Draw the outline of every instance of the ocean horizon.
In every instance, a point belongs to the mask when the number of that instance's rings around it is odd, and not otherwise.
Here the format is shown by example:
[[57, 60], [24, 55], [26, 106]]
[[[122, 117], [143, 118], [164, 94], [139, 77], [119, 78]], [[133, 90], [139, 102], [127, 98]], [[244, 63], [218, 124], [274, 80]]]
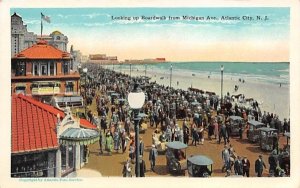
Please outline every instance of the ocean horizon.
[[[223, 74], [225, 79], [239, 80], [239, 79], [247, 81], [264, 82], [274, 84], [290, 85], [289, 76], [289, 62], [228, 62], [216, 61], [214, 62], [196, 61], [193, 62], [167, 62], [151, 64], [134, 64], [131, 66], [132, 70], [137, 70], [142, 72], [146, 71], [156, 72], [160, 74], [165, 74], [167, 78], [170, 73], [170, 69], [172, 64], [172, 74], [177, 75], [192, 75], [196, 77], [204, 77], [219, 78], [221, 70], [220, 68], [223, 64], [224, 68]], [[114, 69], [117, 71], [127, 70], [131, 69], [129, 64], [118, 65], [114, 65]], [[106, 65], [106, 67], [112, 68], [112, 65]]]

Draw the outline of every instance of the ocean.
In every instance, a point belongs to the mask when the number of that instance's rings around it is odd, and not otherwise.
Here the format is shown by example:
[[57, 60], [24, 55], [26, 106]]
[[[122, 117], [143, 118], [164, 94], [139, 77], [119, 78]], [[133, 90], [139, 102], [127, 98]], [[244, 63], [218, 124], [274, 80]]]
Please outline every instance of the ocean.
[[[148, 70], [164, 74], [165, 74], [167, 78], [170, 74], [170, 68], [172, 64], [172, 74], [193, 75], [199, 77], [203, 77], [220, 78], [220, 68], [222, 64], [224, 67], [224, 71], [223, 73], [224, 79], [230, 79], [237, 80], [239, 79], [247, 81], [265, 82], [275, 84], [290, 85], [289, 74], [289, 63], [287, 62], [270, 63], [260, 62], [250, 63], [252, 62], [171, 62], [167, 62], [163, 63], [152, 64], [142, 65], [132, 65], [132, 70], [138, 70], [144, 72], [146, 66], [146, 75]], [[129, 65], [114, 65], [114, 69], [117, 71], [125, 70], [129, 71]], [[112, 68], [111, 66], [108, 67]]]

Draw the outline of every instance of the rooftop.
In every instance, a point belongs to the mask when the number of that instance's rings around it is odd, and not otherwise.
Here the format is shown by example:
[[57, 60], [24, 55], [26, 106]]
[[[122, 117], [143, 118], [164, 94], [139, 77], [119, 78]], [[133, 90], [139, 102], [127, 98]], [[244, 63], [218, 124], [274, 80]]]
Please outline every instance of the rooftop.
[[[61, 121], [65, 116], [64, 112], [53, 107], [35, 100], [22, 94], [12, 95], [12, 129], [11, 127], [12, 134], [11, 141], [12, 143], [11, 148], [11, 152], [15, 154], [20, 153], [27, 152], [31, 152], [43, 150], [49, 150], [58, 148], [57, 136], [56, 132], [57, 114], [60, 114]], [[82, 128], [95, 129], [97, 127], [86, 120], [80, 118], [80, 125]]]
[[38, 43], [22, 51], [14, 56], [13, 59], [70, 59], [70, 54], [54, 47], [50, 45], [44, 40], [41, 40], [37, 42]]

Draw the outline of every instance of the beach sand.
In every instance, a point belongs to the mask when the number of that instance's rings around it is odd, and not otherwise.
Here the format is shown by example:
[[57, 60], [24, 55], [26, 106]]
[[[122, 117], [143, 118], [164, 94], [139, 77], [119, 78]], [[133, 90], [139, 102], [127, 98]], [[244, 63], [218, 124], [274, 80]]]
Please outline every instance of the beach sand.
[[[232, 95], [244, 94], [246, 98], [252, 98], [258, 101], [260, 107], [262, 111], [273, 113], [279, 116], [279, 119], [283, 121], [284, 118], [289, 118], [290, 108], [289, 109], [290, 103], [290, 91], [289, 86], [285, 85], [280, 86], [272, 83], [267, 83], [245, 80], [245, 83], [239, 82], [237, 79], [231, 78], [224, 74], [223, 80], [223, 96], [228, 92]], [[173, 70], [172, 77], [172, 87], [187, 90], [188, 87], [192, 87], [200, 89], [206, 91], [214, 92], [221, 97], [221, 75], [217, 77], [210, 76], [208, 79], [208, 75], [200, 75], [195, 74], [194, 76], [191, 74], [175, 72]], [[149, 81], [155, 81], [159, 84], [170, 86], [170, 73], [164, 74], [159, 72], [155, 72], [151, 70], [147, 70], [146, 75], [152, 79]], [[140, 71], [132, 70], [131, 75], [134, 76], [145, 76], [145, 72], [141, 70]], [[240, 86], [237, 92], [234, 91], [234, 86], [236, 85]], [[122, 70], [122, 73], [129, 74], [129, 70]], [[164, 77], [164, 80], [159, 78]], [[177, 81], [180, 83], [177, 85]]]

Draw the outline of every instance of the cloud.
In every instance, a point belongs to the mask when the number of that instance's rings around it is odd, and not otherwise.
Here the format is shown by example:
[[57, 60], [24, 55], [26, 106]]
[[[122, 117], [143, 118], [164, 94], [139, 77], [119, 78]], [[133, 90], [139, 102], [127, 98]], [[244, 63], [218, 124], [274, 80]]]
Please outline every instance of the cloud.
[[37, 19], [23, 19], [24, 24], [28, 24], [33, 25], [42, 23], [41, 22], [41, 20]]
[[111, 15], [110, 14], [102, 13], [93, 13], [89, 14], [80, 14], [82, 15], [78, 14], [66, 14], [68, 15], [59, 14], [55, 15], [61, 18], [66, 19], [73, 17], [86, 17], [90, 19], [91, 19], [102, 16], [107, 17], [109, 17], [110, 19]]
[[111, 15], [110, 14], [102, 13], [93, 13], [89, 14], [85, 14], [80, 16], [91, 18], [89, 19], [91, 19], [102, 16], [109, 17], [110, 19]]

